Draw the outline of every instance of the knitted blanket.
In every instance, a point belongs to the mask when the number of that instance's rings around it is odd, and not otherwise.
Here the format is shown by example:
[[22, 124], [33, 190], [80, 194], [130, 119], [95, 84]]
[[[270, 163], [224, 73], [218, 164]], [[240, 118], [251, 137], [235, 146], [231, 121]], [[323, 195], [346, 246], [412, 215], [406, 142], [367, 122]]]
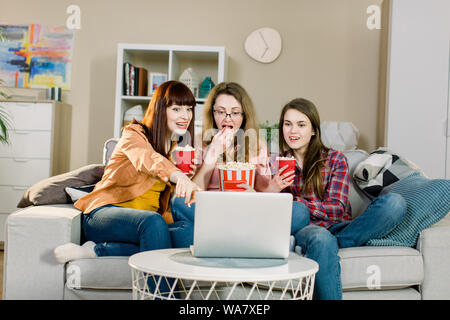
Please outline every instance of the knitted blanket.
[[450, 180], [446, 179], [429, 179], [417, 173], [411, 175], [396, 182], [390, 190], [382, 193], [393, 192], [403, 196], [407, 204], [407, 211], [405, 216], [401, 223], [388, 234], [382, 238], [369, 240], [366, 245], [379, 246], [402, 246], [415, 247], [420, 232], [434, 224], [440, 220], [450, 212]]

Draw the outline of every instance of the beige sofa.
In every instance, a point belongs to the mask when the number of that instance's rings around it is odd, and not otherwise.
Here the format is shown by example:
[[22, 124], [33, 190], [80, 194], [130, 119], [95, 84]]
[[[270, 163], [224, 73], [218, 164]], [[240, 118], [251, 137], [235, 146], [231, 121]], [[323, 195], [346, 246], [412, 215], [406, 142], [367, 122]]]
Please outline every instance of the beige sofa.
[[[131, 273], [128, 263], [128, 257], [103, 257], [75, 260], [63, 265], [57, 263], [52, 250], [59, 245], [69, 242], [80, 243], [81, 213], [70, 204], [31, 206], [14, 212], [7, 218], [5, 248], [3, 294], [4, 299], [131, 299]], [[449, 215], [431, 227], [422, 231], [415, 248], [405, 247], [360, 247], [343, 249], [339, 251], [341, 262], [343, 292], [343, 299], [450, 299], [450, 274], [448, 270], [450, 263], [450, 218]], [[350, 190], [350, 200], [353, 210], [354, 218], [364, 210], [369, 201], [352, 182]], [[363, 150], [345, 151], [352, 171], [359, 162], [368, 156]], [[376, 271], [379, 282], [372, 282]]]

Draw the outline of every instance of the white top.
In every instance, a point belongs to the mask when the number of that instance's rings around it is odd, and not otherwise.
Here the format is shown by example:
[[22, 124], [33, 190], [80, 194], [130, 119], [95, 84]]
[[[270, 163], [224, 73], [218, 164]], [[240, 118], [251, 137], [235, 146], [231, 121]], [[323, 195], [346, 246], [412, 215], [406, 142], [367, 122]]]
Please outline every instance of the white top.
[[188, 249], [164, 249], [160, 250], [147, 251], [138, 253], [130, 257], [128, 263], [130, 267], [144, 272], [168, 277], [192, 280], [215, 281], [234, 281], [238, 282], [251, 281], [274, 281], [294, 279], [299, 279], [318, 272], [318, 264], [312, 260], [298, 255], [294, 253], [290, 253], [288, 259], [253, 259], [231, 258], [200, 258], [194, 257]]

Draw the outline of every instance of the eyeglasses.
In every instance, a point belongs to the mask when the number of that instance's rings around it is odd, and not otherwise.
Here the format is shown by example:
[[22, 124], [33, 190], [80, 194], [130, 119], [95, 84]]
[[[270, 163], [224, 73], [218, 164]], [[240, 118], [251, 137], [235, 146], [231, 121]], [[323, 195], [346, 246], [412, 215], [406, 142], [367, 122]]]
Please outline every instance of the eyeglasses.
[[219, 110], [213, 110], [214, 115], [219, 118], [226, 118], [227, 116], [231, 116], [229, 117], [234, 120], [239, 119], [245, 114], [242, 112], [236, 112], [226, 113], [225, 111]]

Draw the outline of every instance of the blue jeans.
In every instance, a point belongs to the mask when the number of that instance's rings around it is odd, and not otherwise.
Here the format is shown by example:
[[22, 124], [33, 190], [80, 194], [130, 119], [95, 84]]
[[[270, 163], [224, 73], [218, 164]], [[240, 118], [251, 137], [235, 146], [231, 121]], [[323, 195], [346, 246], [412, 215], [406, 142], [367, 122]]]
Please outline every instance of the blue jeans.
[[[194, 219], [195, 213], [195, 203], [188, 207], [184, 202], [184, 198], [178, 198], [174, 196], [171, 200], [171, 208], [172, 214], [174, 221], [181, 222], [185, 222], [187, 227], [185, 228], [193, 228]], [[291, 234], [295, 234], [299, 230], [306, 226], [310, 223], [310, 212], [306, 205], [302, 203], [297, 201], [293, 201], [292, 213], [291, 228]], [[192, 233], [191, 245], [193, 242], [193, 231]]]
[[[88, 214], [83, 214], [82, 223], [82, 228], [85, 240], [89, 240], [96, 243], [94, 250], [97, 256], [130, 256], [136, 253], [151, 250], [162, 249], [174, 247], [183, 247], [193, 232], [193, 229], [189, 223], [178, 222], [173, 224], [167, 225], [165, 221], [160, 214], [151, 211], [132, 209], [111, 205], [107, 205], [96, 209]], [[161, 281], [160, 289], [163, 291], [169, 291], [165, 281]], [[149, 278], [148, 283], [150, 290], [154, 290], [155, 284], [152, 278]], [[170, 283], [174, 279], [168, 279]]]
[[338, 254], [339, 248], [357, 247], [365, 244], [368, 240], [381, 237], [387, 234], [397, 226], [401, 221], [406, 213], [406, 203], [403, 197], [398, 194], [392, 193], [375, 198], [372, 202], [362, 214], [354, 220], [335, 224], [328, 228], [328, 229], [312, 224], [298, 231], [295, 235], [296, 241], [308, 258], [316, 261], [319, 265], [319, 270], [316, 275], [313, 299], [328, 300], [338, 300], [342, 299], [341, 273]]
[[193, 227], [187, 223], [179, 222], [167, 225], [165, 221], [160, 214], [151, 211], [132, 209], [111, 205], [108, 205], [95, 209], [91, 213], [83, 215], [82, 226], [85, 239], [96, 243], [94, 250], [97, 256], [130, 256], [138, 252], [175, 247], [175, 248], [186, 247], [187, 239], [193, 231]]

